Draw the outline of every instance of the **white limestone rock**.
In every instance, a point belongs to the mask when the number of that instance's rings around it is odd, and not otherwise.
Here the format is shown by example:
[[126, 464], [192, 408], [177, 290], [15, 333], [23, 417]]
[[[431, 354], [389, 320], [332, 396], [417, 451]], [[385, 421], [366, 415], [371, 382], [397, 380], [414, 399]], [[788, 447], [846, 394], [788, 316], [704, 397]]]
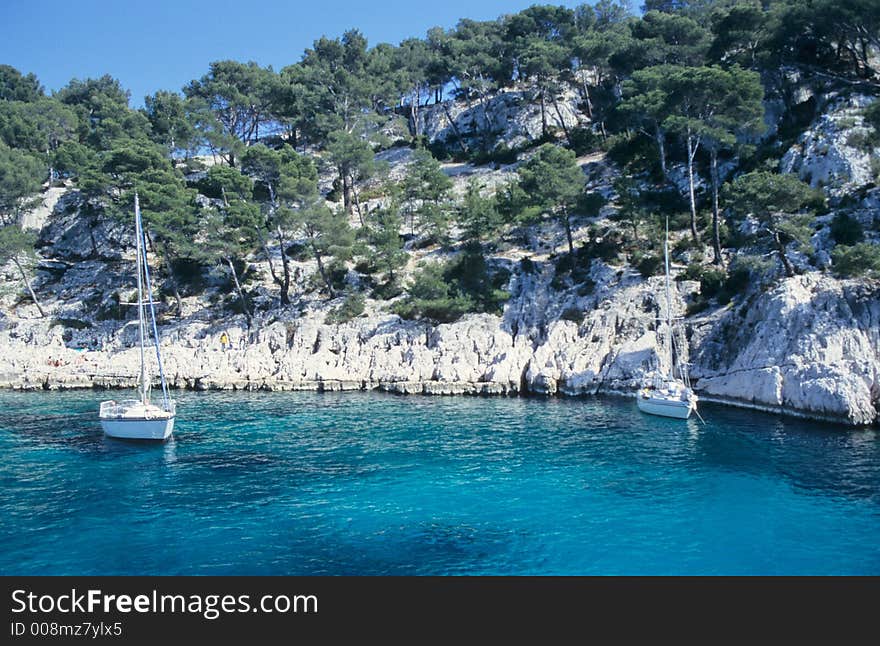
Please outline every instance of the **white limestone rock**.
[[[421, 124], [420, 129], [427, 137], [430, 142], [452, 142], [460, 135], [470, 146], [487, 132], [496, 146], [502, 144], [510, 148], [515, 148], [539, 139], [542, 135], [542, 123], [540, 105], [533, 100], [534, 91], [529, 89], [501, 91], [488, 99], [485, 108], [476, 99], [469, 104], [459, 101], [451, 101], [423, 108], [419, 117]], [[548, 126], [561, 130], [574, 128], [586, 124], [588, 120], [579, 107], [580, 98], [573, 89], [567, 87], [557, 96], [555, 106], [549, 99], [546, 103], [545, 116]]]
[[865, 143], [865, 138], [872, 130], [864, 121], [860, 111], [876, 99], [863, 95], [853, 95], [836, 99], [821, 115], [782, 158], [781, 167], [783, 172], [794, 173], [814, 187], [824, 188], [831, 196], [841, 196], [853, 189], [875, 181], [877, 172], [875, 164], [880, 150]]
[[709, 395], [856, 424], [868, 424], [877, 420], [880, 397], [880, 293], [876, 288], [851, 281], [841, 281], [816, 273], [789, 278], [769, 293], [761, 295], [742, 315], [734, 311], [719, 319], [697, 350], [697, 364], [694, 371], [698, 387]]

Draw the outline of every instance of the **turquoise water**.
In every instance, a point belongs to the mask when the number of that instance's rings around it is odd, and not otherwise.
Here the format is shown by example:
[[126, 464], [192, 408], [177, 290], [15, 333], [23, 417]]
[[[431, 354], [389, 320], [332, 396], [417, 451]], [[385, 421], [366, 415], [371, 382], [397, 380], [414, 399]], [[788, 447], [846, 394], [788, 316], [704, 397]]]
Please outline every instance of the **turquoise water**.
[[173, 440], [156, 446], [105, 439], [95, 418], [102, 392], [0, 393], [0, 574], [880, 574], [880, 437], [876, 429], [855, 431], [719, 406], [703, 406], [708, 425], [644, 416], [626, 399], [542, 399], [397, 397], [371, 393], [177, 393], [179, 417]]

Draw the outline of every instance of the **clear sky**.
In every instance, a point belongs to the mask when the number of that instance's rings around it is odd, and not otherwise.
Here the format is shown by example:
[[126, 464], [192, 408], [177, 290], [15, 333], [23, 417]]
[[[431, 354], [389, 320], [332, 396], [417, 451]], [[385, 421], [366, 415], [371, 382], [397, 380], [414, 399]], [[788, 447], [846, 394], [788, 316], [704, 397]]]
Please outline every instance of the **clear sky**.
[[[363, 3], [352, 0], [115, 0], [0, 0], [0, 24], [4, 25], [0, 46], [0, 63], [11, 65], [24, 73], [34, 72], [48, 91], [57, 90], [73, 78], [97, 77], [107, 73], [117, 78], [131, 93], [131, 104], [141, 107], [144, 96], [159, 89], [180, 90], [189, 80], [203, 76], [211, 61], [226, 59], [254, 61], [277, 70], [300, 59], [303, 50], [322, 35], [337, 37], [349, 28], [358, 27], [372, 45], [381, 42], [397, 43], [410, 36], [423, 36], [431, 26], [451, 27], [462, 17], [484, 20], [521, 10], [538, 0], [371, 0]], [[552, 1], [572, 7], [580, 2], [565, 0]]]

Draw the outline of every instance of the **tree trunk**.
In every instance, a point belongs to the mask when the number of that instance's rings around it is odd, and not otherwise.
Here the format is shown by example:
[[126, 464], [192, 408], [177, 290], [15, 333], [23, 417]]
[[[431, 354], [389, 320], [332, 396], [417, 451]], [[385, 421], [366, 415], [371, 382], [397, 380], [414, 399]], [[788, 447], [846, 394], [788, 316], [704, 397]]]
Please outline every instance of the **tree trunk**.
[[545, 104], [545, 92], [543, 88], [539, 88], [540, 100], [541, 115], [542, 129], [542, 138], [546, 139], [547, 135], [547, 124]]
[[410, 113], [411, 125], [411, 132], [416, 139], [420, 136], [419, 127], [419, 99], [420, 93], [416, 88], [413, 93], [411, 100]]
[[353, 201], [354, 207], [359, 219], [360, 226], [363, 227], [365, 226], [365, 222], [361, 206], [359, 199], [359, 196], [355, 180], [352, 176], [350, 182], [351, 190]]
[[243, 312], [246, 318], [248, 329], [252, 328], [252, 316], [247, 306], [247, 303], [233, 263], [231, 258], [227, 257], [225, 259], [229, 268], [238, 294], [241, 302]]
[[45, 318], [46, 314], [37, 298], [24, 269], [17, 258], [13, 255], [12, 259], [19, 271], [29, 293], [41, 316], [41, 317]]
[[260, 240], [263, 251], [266, 257], [270, 272], [270, 275], [274, 283], [280, 286], [281, 284], [281, 280], [278, 276], [275, 270], [274, 262], [272, 261], [271, 254], [267, 241], [260, 234]]
[[585, 101], [587, 108], [587, 115], [592, 123], [593, 117], [593, 106], [590, 93], [589, 91], [589, 87], [585, 79], [582, 82], [583, 93]]
[[469, 154], [468, 150], [464, 142], [464, 140], [458, 128], [449, 111], [448, 106], [444, 103], [442, 103], [443, 108], [446, 116], [455, 134], [463, 154], [466, 156]]
[[719, 181], [717, 163], [717, 151], [713, 146], [710, 151], [711, 159], [711, 176], [713, 195], [713, 251], [714, 253], [713, 264], [722, 265], [722, 254], [720, 240], [719, 192]]
[[284, 240], [283, 231], [279, 225], [276, 232], [280, 250], [282, 262], [283, 277], [278, 283], [281, 289], [281, 306], [290, 305], [289, 291], [290, 283], [290, 275], [289, 260], [284, 248]]
[[348, 214], [352, 214], [352, 206], [351, 183], [347, 169], [341, 168], [340, 173], [343, 185], [343, 195], [344, 209]]
[[566, 236], [570, 255], [574, 255], [573, 242], [573, 237], [572, 233], [570, 217], [567, 209], [563, 209], [562, 214], [563, 218], [563, 222], [565, 227]]
[[689, 129], [688, 128], [687, 137], [688, 163], [687, 163], [689, 187], [690, 209], [690, 225], [692, 237], [695, 242], [699, 241], [698, 233], [696, 227], [696, 207], [695, 196], [694, 173], [693, 165], [697, 147]]
[[774, 231], [773, 233], [775, 245], [776, 245], [779, 256], [784, 268], [787, 277], [794, 277], [794, 271], [785, 251], [785, 246], [782, 242], [778, 231]]
[[570, 147], [572, 143], [569, 129], [566, 124], [560, 109], [554, 92], [551, 96], [553, 105], [559, 122], [560, 127], [562, 128], [565, 135], [566, 141]]
[[658, 124], [655, 129], [655, 137], [658, 148], [660, 162], [662, 175], [664, 182], [666, 182], [668, 178], [665, 145], [665, 133], [661, 127]]
[[314, 255], [315, 256], [319, 272], [328, 290], [330, 298], [332, 299], [336, 297], [336, 293], [328, 276], [324, 267], [322, 255], [313, 243], [311, 243]]
[[178, 319], [182, 318], [182, 300], [174, 273], [169, 259], [163, 253], [162, 256], [173, 294], [174, 295], [177, 309], [177, 317]]

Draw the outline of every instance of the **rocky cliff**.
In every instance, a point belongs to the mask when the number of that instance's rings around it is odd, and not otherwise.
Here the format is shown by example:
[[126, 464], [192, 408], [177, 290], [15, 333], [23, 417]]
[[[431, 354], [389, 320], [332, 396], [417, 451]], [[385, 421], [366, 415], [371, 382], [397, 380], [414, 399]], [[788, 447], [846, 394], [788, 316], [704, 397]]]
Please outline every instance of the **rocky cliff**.
[[[555, 255], [563, 249], [564, 234], [546, 224], [539, 230], [520, 231], [515, 244], [502, 245], [489, 261], [509, 272], [509, 299], [501, 316], [471, 314], [452, 324], [437, 325], [403, 320], [388, 311], [387, 302], [367, 300], [365, 314], [345, 324], [327, 325], [324, 318], [340, 301], [326, 301], [297, 281], [288, 309], [271, 305], [273, 288], [266, 263], [254, 258], [248, 267], [257, 304], [262, 303], [251, 330], [227, 308], [228, 290], [209, 282], [203, 294], [184, 296], [182, 319], [163, 315], [161, 332], [165, 370], [172, 385], [182, 388], [297, 389], [380, 389], [400, 393], [451, 394], [540, 394], [633, 393], [650, 373], [670, 360], [658, 320], [665, 305], [662, 277], [645, 278], [625, 263], [592, 260], [587, 281], [577, 284], [556, 281]], [[685, 320], [684, 360], [689, 360], [696, 388], [705, 397], [736, 404], [854, 424], [876, 423], [880, 401], [880, 287], [866, 281], [840, 281], [805, 265], [805, 273], [696, 316], [684, 316], [699, 290], [699, 282], [674, 281], [673, 311]], [[41, 254], [36, 283], [50, 315], [44, 319], [16, 288], [0, 291], [0, 386], [27, 389], [133, 386], [137, 364], [136, 323], [124, 303], [133, 291], [131, 242], [125, 226], [104, 218], [72, 190], [51, 189], [39, 210], [26, 215], [26, 225], [40, 231]], [[858, 103], [840, 102], [828, 118], [817, 122], [794, 146], [784, 160], [786, 170], [829, 180], [829, 190], [840, 191], [871, 162], [840, 137], [841, 122]], [[525, 112], [515, 110], [517, 96], [495, 98], [490, 106], [491, 121], [510, 146], [540, 137], [540, 117], [531, 103]], [[450, 119], [461, 129], [481, 113], [463, 104], [448, 112], [423, 114], [425, 131], [432, 140], [444, 140], [453, 130]], [[469, 177], [478, 176], [489, 186], [511, 177], [511, 170], [448, 164], [446, 170], [461, 191]], [[599, 154], [581, 160], [595, 190], [609, 196], [617, 170]], [[598, 218], [575, 218], [574, 241], [584, 240], [591, 225], [606, 224], [607, 207]], [[877, 218], [876, 189], [856, 200], [860, 219]], [[405, 148], [379, 154], [396, 173], [410, 160]], [[442, 249], [411, 249], [410, 271], [417, 260], [441, 256]], [[576, 125], [568, 96], [559, 109], [560, 118]], [[293, 261], [295, 277], [315, 272], [311, 263]], [[816, 155], [821, 140], [836, 152], [822, 162]], [[12, 265], [0, 269], [8, 286], [17, 278]], [[218, 337], [225, 330], [231, 339], [231, 349], [222, 350]]]

